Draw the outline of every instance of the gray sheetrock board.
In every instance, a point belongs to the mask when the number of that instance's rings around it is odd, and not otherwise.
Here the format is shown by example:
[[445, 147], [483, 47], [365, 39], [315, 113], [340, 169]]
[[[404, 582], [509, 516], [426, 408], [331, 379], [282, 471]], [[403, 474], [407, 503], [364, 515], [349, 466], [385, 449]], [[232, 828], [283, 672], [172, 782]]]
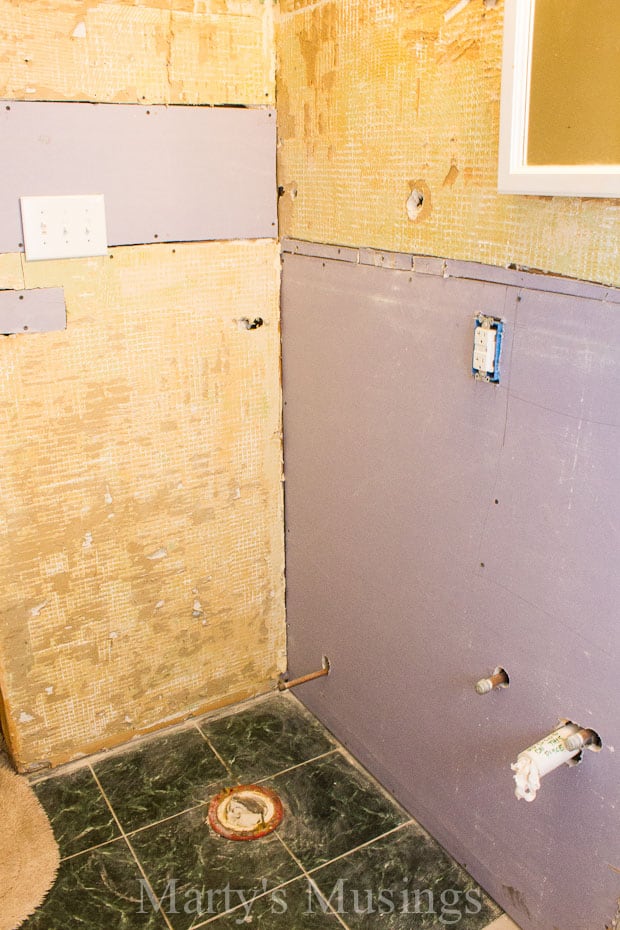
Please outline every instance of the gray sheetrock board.
[[31, 333], [42, 333], [66, 329], [66, 309], [63, 288], [43, 288], [24, 290], [0, 290], [0, 334]]
[[286, 238], [282, 238], [282, 252], [331, 259], [336, 258], [362, 264], [369, 264], [399, 270], [413, 269], [417, 273], [431, 274], [504, 284], [511, 287], [524, 287], [538, 291], [558, 293], [614, 303], [620, 303], [620, 288], [566, 277], [559, 277], [549, 273], [512, 269], [474, 262], [422, 255], [384, 251], [364, 247], [356, 248]]
[[[502, 285], [285, 254], [282, 305], [288, 633], [290, 674], [301, 674], [327, 654], [333, 665], [329, 677], [303, 686], [296, 694], [469, 870], [525, 930], [590, 930], [612, 920], [618, 895], [618, 877], [608, 865], [620, 862], [620, 724], [618, 709], [620, 487], [617, 482], [620, 434], [615, 406], [620, 395], [620, 328], [615, 307], [595, 300], [516, 290]], [[583, 765], [548, 774], [534, 803], [516, 800], [510, 765], [521, 751], [548, 733], [562, 716], [599, 729], [605, 745], [601, 754], [587, 753]], [[474, 315], [482, 310], [507, 321], [500, 386], [474, 382], [470, 372]], [[500, 664], [510, 671], [509, 690], [477, 696], [473, 684]]]
[[4, 101], [0, 109], [0, 252], [18, 252], [22, 238], [19, 197], [25, 195], [104, 194], [109, 246], [156, 242], [276, 237], [275, 112], [267, 108], [252, 109], [217, 107], [25, 102]]

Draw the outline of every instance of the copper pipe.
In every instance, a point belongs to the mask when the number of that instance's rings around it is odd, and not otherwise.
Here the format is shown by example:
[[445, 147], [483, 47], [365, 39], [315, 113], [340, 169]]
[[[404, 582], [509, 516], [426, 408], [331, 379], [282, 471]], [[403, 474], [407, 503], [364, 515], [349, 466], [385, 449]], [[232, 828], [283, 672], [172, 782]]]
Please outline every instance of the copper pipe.
[[321, 677], [328, 676], [330, 669], [330, 664], [328, 658], [323, 656], [323, 667], [319, 670], [291, 680], [287, 681], [281, 677], [278, 683], [278, 690], [282, 691], [287, 690], [296, 686]]
[[577, 732], [568, 736], [564, 741], [568, 750], [582, 749], [587, 747], [596, 751], [601, 748], [602, 744], [600, 738], [596, 732], [589, 728], [580, 728]]
[[475, 689], [478, 694], [486, 694], [497, 688], [509, 687], [509, 676], [503, 668], [499, 667], [494, 670], [492, 675], [487, 678], [482, 679], [475, 684]]

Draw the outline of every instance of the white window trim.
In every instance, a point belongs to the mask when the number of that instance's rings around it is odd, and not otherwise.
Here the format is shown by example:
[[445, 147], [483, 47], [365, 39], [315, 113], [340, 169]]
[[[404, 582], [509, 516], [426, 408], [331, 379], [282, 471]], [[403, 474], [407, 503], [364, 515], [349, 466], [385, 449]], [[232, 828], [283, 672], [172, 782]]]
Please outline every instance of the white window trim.
[[532, 42], [535, 0], [505, 0], [500, 126], [498, 189], [500, 193], [620, 198], [620, 164], [602, 165], [565, 165], [529, 166], [526, 162]]

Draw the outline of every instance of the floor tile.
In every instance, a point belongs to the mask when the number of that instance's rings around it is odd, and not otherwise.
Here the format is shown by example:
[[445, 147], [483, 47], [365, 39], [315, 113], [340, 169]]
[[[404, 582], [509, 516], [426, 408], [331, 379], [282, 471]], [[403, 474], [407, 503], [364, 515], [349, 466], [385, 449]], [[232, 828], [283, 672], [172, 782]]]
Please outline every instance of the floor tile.
[[134, 750], [102, 760], [93, 766], [107, 797], [126, 832], [141, 828], [187, 809], [210, 797], [209, 786], [226, 776], [226, 771], [197, 729], [192, 727], [160, 739], [144, 742]]
[[303, 762], [335, 748], [335, 744], [325, 729], [295, 701], [279, 694], [237, 713], [202, 725], [203, 729], [220, 755], [229, 765], [234, 775], [242, 781], [254, 781]]
[[[145, 888], [140, 872], [88, 767], [41, 782], [34, 787], [51, 819], [65, 859], [55, 885], [42, 908], [25, 924], [26, 930], [164, 930], [166, 925], [158, 898], [174, 930], [223, 929], [249, 925], [266, 930], [390, 930], [440, 930], [453, 924], [471, 930], [488, 930], [502, 912], [458, 865], [363, 770], [356, 766], [318, 722], [289, 696], [275, 695], [222, 718], [200, 725], [233, 772], [232, 777], [195, 726], [135, 745], [127, 752], [102, 757], [93, 767], [151, 884]], [[262, 781], [277, 791], [284, 803], [284, 819], [276, 833], [253, 842], [230, 841], [213, 833], [205, 822], [210, 798], [232, 782]], [[301, 871], [300, 861], [319, 887], [311, 885]], [[326, 897], [341, 914], [340, 920], [325, 906]]]
[[33, 786], [34, 791], [49, 817], [60, 849], [61, 856], [66, 857], [111, 840], [120, 835], [113, 817], [90, 770], [84, 768], [70, 774], [48, 779]]
[[210, 927], [214, 930], [230, 930], [248, 925], [257, 930], [342, 930], [341, 923], [330, 910], [317, 889], [313, 889], [307, 879], [303, 878], [282, 887], [236, 911], [217, 919], [203, 929]]
[[141, 884], [141, 876], [133, 858], [123, 839], [62, 862], [56, 882], [42, 906], [22, 926], [22, 930], [108, 930], [164, 930], [165, 924], [161, 914], [154, 912], [147, 895], [141, 914], [141, 899], [144, 895]]
[[270, 780], [268, 784], [279, 793], [284, 805], [285, 815], [278, 832], [307, 869], [314, 868], [390, 830], [409, 819], [405, 812], [394, 802], [365, 774], [346, 760], [339, 752], [305, 765]]
[[[168, 888], [167, 911], [175, 930], [184, 930], [279, 885], [300, 874], [300, 870], [274, 834], [255, 841], [233, 841], [214, 834], [205, 822], [207, 808], [203, 807], [183, 814], [133, 835], [130, 841], [156, 893], [161, 898]], [[170, 894], [174, 890], [175, 908], [170, 908]]]
[[324, 867], [313, 873], [313, 878], [322, 892], [352, 930], [410, 930], [426, 930], [454, 925], [473, 930], [482, 930], [500, 914], [501, 910], [436, 842], [417, 825], [408, 825], [391, 835]]

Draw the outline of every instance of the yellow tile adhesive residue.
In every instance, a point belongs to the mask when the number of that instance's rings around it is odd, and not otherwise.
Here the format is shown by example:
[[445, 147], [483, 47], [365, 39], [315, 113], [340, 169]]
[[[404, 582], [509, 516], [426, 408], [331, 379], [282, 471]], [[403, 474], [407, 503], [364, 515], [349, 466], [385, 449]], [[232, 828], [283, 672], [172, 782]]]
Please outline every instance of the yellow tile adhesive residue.
[[[584, 279], [620, 284], [620, 203], [610, 200], [498, 195], [497, 165], [503, 18], [503, 2], [430, 0], [283, 0], [276, 35], [279, 65], [278, 86], [281, 233], [303, 239], [444, 256], [506, 266], [512, 263]], [[423, 195], [423, 204], [406, 206], [412, 189]]]
[[[143, 729], [269, 688], [285, 664], [284, 627], [277, 243], [267, 241], [118, 247], [102, 258], [23, 264], [26, 287], [64, 286], [69, 322], [66, 332], [9, 336], [0, 340], [0, 460], [3, 464], [0, 509], [0, 561], [2, 569], [0, 644], [0, 679], [13, 749], [22, 768], [42, 760], [63, 761], [76, 753], [122, 740]], [[0, 286], [22, 287], [14, 262], [3, 256]], [[264, 325], [248, 330], [242, 320], [261, 317]]]
[[98, 2], [91, 0], [0, 0], [0, 91], [5, 98], [43, 100], [88, 100], [109, 102], [197, 104], [204, 103], [270, 104], [274, 99], [274, 74], [272, 28], [272, 3], [259, 0], [207, 0], [200, 2], [165, 0], [146, 2]]

